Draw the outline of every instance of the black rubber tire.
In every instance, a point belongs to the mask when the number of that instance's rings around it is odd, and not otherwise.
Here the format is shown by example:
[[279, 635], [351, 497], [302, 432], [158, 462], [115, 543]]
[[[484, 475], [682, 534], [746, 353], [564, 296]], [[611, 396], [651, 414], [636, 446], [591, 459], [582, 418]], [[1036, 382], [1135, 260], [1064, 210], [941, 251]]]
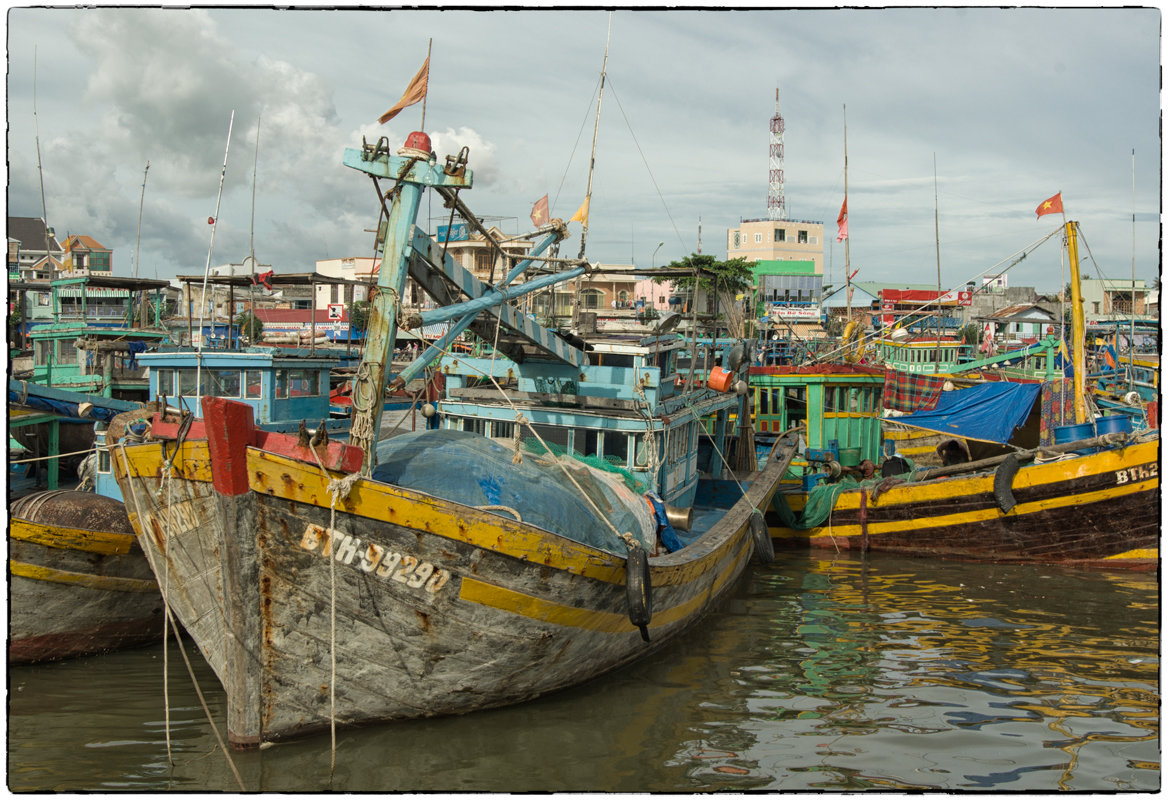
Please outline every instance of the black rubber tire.
[[629, 548], [626, 564], [626, 591], [629, 618], [633, 625], [640, 629], [643, 640], [649, 642], [649, 637], [647, 627], [652, 619], [652, 589], [647, 554], [641, 546]]
[[1003, 513], [1007, 513], [1014, 508], [1017, 503], [1012, 491], [1012, 484], [1019, 467], [1017, 454], [1011, 453], [999, 465], [995, 471], [993, 485], [993, 494], [996, 502]]
[[749, 522], [755, 552], [762, 564], [769, 565], [775, 561], [775, 554], [773, 542], [761, 511], [756, 509], [752, 512]]

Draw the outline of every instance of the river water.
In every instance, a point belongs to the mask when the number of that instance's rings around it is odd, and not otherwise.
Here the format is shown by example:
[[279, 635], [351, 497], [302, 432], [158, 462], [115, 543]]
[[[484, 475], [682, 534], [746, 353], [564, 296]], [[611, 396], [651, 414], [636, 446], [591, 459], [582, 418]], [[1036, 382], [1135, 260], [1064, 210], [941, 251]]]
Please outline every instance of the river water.
[[518, 706], [469, 715], [338, 731], [334, 752], [329, 733], [256, 751], [223, 753], [202, 704], [222, 731], [225, 699], [213, 675], [188, 640], [187, 644], [202, 700], [175, 644], [8, 671], [8, 788], [13, 791], [518, 792], [897, 791], [1015, 791], [1148, 792], [1159, 790], [1159, 589], [1156, 576], [1032, 567], [973, 565], [869, 555], [780, 555], [778, 564], [752, 570], [718, 611], [671, 646], [645, 661], [582, 686]]

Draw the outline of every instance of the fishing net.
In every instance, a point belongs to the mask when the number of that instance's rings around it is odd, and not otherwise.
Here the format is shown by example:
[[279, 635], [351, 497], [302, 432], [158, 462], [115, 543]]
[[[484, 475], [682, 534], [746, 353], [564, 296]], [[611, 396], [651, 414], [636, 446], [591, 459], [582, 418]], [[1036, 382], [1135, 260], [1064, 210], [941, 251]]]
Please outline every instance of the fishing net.
[[815, 485], [808, 493], [806, 503], [802, 512], [797, 514], [791, 509], [782, 493], [776, 492], [772, 499], [772, 508], [778, 515], [783, 526], [795, 530], [809, 530], [822, 524], [829, 516], [834, 508], [840, 494], [845, 490], [859, 487], [860, 483], [850, 478], [843, 478], [835, 483]]
[[610, 470], [597, 469], [575, 458], [553, 454], [526, 457], [518, 464], [513, 463], [513, 450], [479, 434], [457, 430], [441, 429], [404, 434], [378, 443], [374, 479], [469, 506], [480, 507], [512, 517], [505, 509], [511, 509], [524, 521], [570, 539], [624, 557], [628, 547], [612, 530], [631, 533], [649, 552], [653, 551], [657, 527], [649, 505], [641, 494], [627, 489], [623, 477]]
[[647, 476], [641, 477], [621, 466], [624, 460], [614, 456], [586, 456], [568, 447], [553, 443], [541, 442], [537, 437], [525, 437], [521, 444], [527, 452], [537, 455], [548, 453], [556, 457], [567, 457], [586, 464], [591, 467], [620, 477], [628, 489], [639, 494], [643, 494], [651, 489]]

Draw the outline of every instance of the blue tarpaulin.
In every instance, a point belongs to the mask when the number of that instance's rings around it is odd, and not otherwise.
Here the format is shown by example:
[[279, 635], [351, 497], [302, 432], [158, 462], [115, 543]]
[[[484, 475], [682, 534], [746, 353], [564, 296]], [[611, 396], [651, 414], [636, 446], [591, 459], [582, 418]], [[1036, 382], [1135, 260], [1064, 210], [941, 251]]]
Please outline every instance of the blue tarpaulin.
[[1024, 423], [1040, 391], [1041, 385], [1036, 383], [991, 382], [941, 393], [936, 406], [932, 410], [920, 411], [895, 418], [894, 422], [970, 439], [1007, 444], [1016, 428]]

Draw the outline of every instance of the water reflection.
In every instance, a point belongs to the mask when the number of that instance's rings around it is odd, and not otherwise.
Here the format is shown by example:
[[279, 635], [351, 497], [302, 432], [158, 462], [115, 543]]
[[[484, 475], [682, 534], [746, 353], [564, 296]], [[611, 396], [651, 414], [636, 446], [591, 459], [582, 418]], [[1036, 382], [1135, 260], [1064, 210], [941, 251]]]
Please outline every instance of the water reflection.
[[[795, 558], [753, 573], [711, 618], [650, 660], [580, 687], [519, 706], [461, 717], [417, 721], [338, 732], [334, 774], [328, 734], [231, 757], [247, 791], [549, 791], [938, 790], [1147, 791], [1159, 788], [1158, 589], [1154, 576], [947, 563], [850, 555]], [[239, 786], [172, 647], [169, 707], [173, 767], [168, 765], [160, 648], [49, 665], [9, 669], [9, 786], [12, 790], [238, 790]], [[194, 664], [213, 718], [222, 726], [223, 698], [208, 668]]]

